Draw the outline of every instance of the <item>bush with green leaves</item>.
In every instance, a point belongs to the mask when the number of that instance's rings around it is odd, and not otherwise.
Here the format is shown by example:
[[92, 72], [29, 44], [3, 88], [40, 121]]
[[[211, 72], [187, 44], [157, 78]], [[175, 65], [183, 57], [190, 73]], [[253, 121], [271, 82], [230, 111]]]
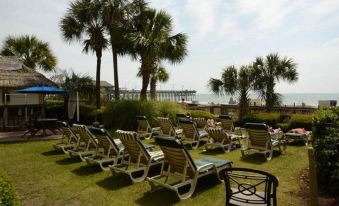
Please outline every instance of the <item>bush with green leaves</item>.
[[315, 154], [317, 166], [317, 170], [318, 184], [321, 191], [325, 193], [334, 195], [339, 193], [339, 131], [338, 126], [339, 115], [339, 110], [332, 110], [328, 109], [326, 110], [320, 110], [316, 111], [313, 120], [313, 146], [315, 150]]
[[312, 115], [308, 115], [296, 114], [294, 115], [292, 115], [292, 116], [288, 122], [288, 129], [299, 128], [304, 128], [306, 130], [311, 131], [312, 129], [313, 119]]
[[215, 119], [215, 116], [209, 112], [208, 111], [198, 110], [188, 110], [187, 112], [191, 113], [191, 114], [193, 118], [198, 117], [202, 117], [207, 120], [208, 119]]
[[241, 121], [243, 125], [247, 122], [260, 123], [264, 123], [270, 126], [275, 128], [277, 127], [277, 123], [279, 123], [280, 119], [280, 114], [278, 113], [271, 113], [261, 112], [259, 113], [251, 113], [245, 116]]
[[155, 123], [156, 112], [156, 108], [155, 104], [151, 101], [126, 100], [113, 101], [109, 106], [107, 106], [103, 113], [103, 122], [106, 128], [115, 129], [119, 129], [135, 131], [136, 129], [136, 116], [146, 116], [152, 125], [156, 124]]
[[8, 206], [12, 206], [19, 205], [19, 200], [17, 196], [16, 192], [14, 188], [6, 175], [0, 173], [0, 205]]
[[173, 102], [165, 101], [154, 101], [154, 103], [156, 106], [156, 112], [159, 117], [168, 117], [174, 124], [176, 121], [176, 114], [182, 113], [186, 113], [187, 111], [184, 109], [178, 104]]

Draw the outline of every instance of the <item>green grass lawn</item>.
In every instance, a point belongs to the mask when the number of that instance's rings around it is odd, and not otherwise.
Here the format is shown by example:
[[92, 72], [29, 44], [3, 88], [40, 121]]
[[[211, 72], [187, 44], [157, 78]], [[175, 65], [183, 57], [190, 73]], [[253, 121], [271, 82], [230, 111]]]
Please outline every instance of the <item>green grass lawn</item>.
[[[30, 142], [10, 143], [0, 143], [0, 170], [8, 174], [14, 184], [21, 199], [23, 205], [225, 205], [225, 189], [223, 183], [219, 183], [214, 176], [203, 177], [199, 182], [196, 190], [192, 198], [182, 201], [178, 201], [174, 192], [165, 189], [161, 189], [154, 192], [150, 192], [150, 185], [146, 182], [139, 183], [132, 185], [128, 177], [122, 174], [114, 176], [109, 172], [103, 172], [96, 166], [90, 166], [77, 159], [71, 158], [65, 154], [53, 151], [52, 146], [53, 141], [28, 141]], [[189, 150], [194, 159], [209, 155], [223, 159], [228, 159], [234, 162], [233, 166], [251, 168], [262, 170], [272, 173], [279, 178], [280, 184], [278, 188], [278, 199], [279, 205], [302, 205], [300, 194], [299, 181], [300, 172], [308, 166], [307, 155], [307, 147], [299, 145], [289, 145], [286, 154], [282, 155], [277, 152], [274, 153], [274, 158], [268, 162], [264, 161], [263, 155], [252, 155], [245, 159], [241, 159], [240, 149], [227, 153], [223, 153], [218, 149], [207, 152], [203, 152], [203, 146], [196, 150]]]

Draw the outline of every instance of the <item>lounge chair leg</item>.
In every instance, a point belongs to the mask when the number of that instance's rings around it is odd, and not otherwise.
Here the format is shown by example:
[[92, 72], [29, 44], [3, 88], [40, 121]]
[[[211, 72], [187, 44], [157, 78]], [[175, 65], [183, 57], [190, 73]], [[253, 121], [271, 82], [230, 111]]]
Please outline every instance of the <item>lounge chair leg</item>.
[[[195, 190], [196, 185], [197, 181], [198, 180], [196, 180], [186, 185], [190, 185], [190, 188], [188, 192], [181, 194], [180, 195], [179, 188], [177, 188], [177, 192], [176, 190], [177, 195], [181, 201], [182, 200], [187, 199], [191, 197]], [[182, 187], [184, 187], [183, 185]]]
[[273, 150], [271, 150], [265, 153], [264, 154], [266, 161], [270, 161], [272, 158], [273, 154]]

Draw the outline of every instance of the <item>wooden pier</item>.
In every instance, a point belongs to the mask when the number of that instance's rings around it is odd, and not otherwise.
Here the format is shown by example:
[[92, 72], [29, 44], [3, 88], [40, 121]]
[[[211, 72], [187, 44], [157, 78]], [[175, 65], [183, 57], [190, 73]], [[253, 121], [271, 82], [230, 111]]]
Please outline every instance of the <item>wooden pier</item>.
[[[183, 99], [186, 101], [194, 101], [196, 98], [196, 91], [194, 90], [157, 90], [156, 93], [156, 99], [160, 101], [180, 101]], [[120, 98], [123, 99], [127, 99], [136, 100], [140, 99], [140, 90], [120, 90]], [[109, 94], [110, 100], [114, 100], [114, 94]], [[147, 91], [147, 97], [150, 98], [150, 91]]]

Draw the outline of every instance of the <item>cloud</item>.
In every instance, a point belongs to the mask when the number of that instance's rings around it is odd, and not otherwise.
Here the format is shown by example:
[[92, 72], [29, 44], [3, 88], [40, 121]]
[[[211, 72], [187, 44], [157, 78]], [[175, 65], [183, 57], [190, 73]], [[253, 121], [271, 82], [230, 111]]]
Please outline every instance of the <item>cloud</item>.
[[186, 10], [189, 16], [189, 18], [192, 18], [191, 24], [192, 22], [194, 25], [194, 33], [193, 42], [198, 41], [204, 38], [207, 34], [215, 29], [216, 23], [215, 25], [217, 15], [219, 10], [218, 8], [220, 5], [221, 1], [219, 0], [208, 1], [204, 0], [187, 0], [185, 7]]

